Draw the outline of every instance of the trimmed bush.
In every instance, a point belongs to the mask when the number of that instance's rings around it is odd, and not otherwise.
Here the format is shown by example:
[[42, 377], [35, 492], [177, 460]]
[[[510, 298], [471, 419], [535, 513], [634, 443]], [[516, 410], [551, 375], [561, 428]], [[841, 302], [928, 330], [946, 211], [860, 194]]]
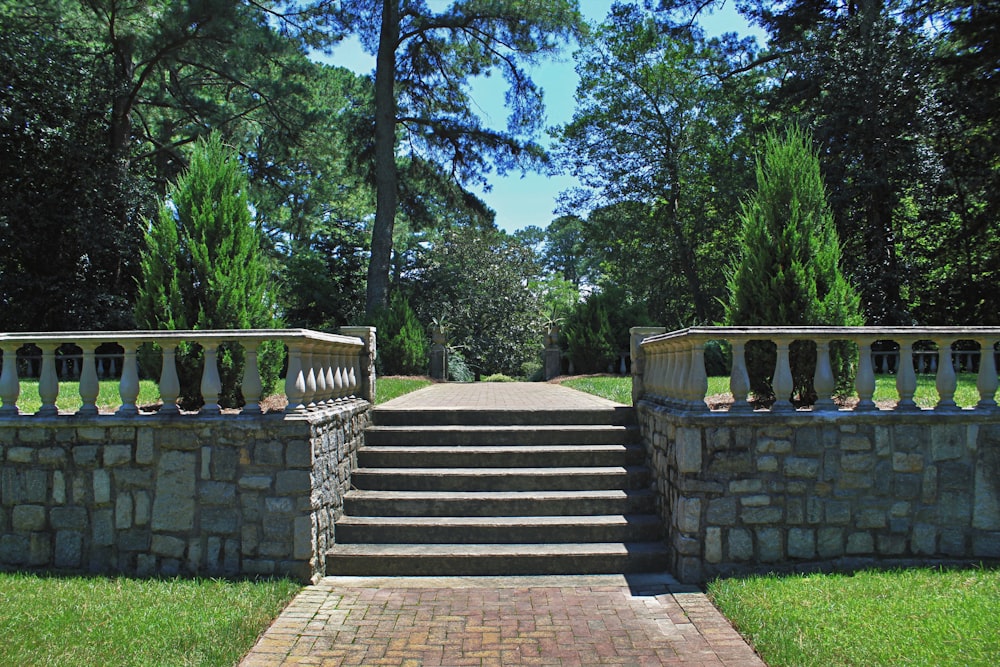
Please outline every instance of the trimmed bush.
[[387, 306], [376, 315], [374, 324], [377, 328], [378, 338], [377, 371], [380, 375], [426, 375], [429, 359], [429, 346], [428, 337], [415, 312], [404, 295], [397, 291], [392, 296]]

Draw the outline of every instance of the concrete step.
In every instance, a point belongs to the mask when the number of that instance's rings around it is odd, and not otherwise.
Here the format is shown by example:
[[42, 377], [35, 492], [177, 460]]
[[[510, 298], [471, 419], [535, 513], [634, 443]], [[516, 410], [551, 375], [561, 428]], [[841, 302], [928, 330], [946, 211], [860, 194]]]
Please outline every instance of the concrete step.
[[459, 576], [530, 574], [599, 574], [664, 571], [668, 564], [666, 549], [661, 542], [637, 543], [428, 545], [412, 544], [368, 544], [336, 545], [327, 553], [326, 570], [327, 575], [364, 576], [420, 576], [445, 574]]
[[373, 426], [365, 430], [366, 446], [382, 446], [392, 444], [410, 446], [484, 446], [571, 445], [630, 444], [638, 442], [638, 430], [634, 427], [607, 425], [579, 425], [571, 426], [559, 425], [515, 426], [452, 425], [448, 426]]
[[378, 446], [364, 446], [358, 450], [358, 465], [363, 468], [410, 466], [425, 468], [480, 467], [539, 467], [543, 465], [560, 466], [614, 466], [641, 465], [645, 458], [645, 451], [641, 445], [592, 445], [584, 446], [562, 445], [509, 446], [408, 446], [387, 444]]
[[650, 472], [646, 466], [592, 467], [520, 467], [503, 469], [494, 467], [478, 468], [361, 468], [352, 472], [352, 484], [356, 489], [394, 491], [553, 491], [612, 489], [637, 489], [650, 486]]
[[609, 425], [632, 426], [636, 424], [635, 409], [629, 406], [607, 408], [517, 410], [491, 409], [398, 409], [374, 408], [372, 415], [375, 426], [430, 426], [453, 425], [490, 425], [494, 426], [519, 425]]
[[368, 543], [373, 544], [407, 543], [414, 544], [452, 544], [475, 543], [488, 544], [521, 543], [651, 542], [663, 539], [663, 525], [657, 517], [649, 514], [635, 515], [472, 517], [361, 517], [343, 516], [336, 524], [336, 538], [340, 544]]
[[654, 495], [650, 489], [631, 490], [547, 491], [494, 491], [472, 492], [412, 491], [373, 491], [352, 489], [344, 497], [344, 513], [353, 516], [408, 516], [412, 517], [497, 516], [534, 516], [632, 514], [654, 513]]

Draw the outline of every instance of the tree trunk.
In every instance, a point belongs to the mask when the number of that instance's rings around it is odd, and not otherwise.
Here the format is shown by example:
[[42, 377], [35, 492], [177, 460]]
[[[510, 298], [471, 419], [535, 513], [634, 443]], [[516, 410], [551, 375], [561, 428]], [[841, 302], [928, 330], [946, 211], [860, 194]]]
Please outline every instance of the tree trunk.
[[396, 104], [394, 90], [396, 46], [399, 36], [399, 13], [398, 0], [383, 0], [380, 38], [376, 62], [375, 87], [375, 156], [376, 212], [372, 233], [371, 254], [368, 272], [366, 303], [366, 312], [369, 317], [386, 304], [394, 226], [398, 194], [398, 178], [395, 157]]

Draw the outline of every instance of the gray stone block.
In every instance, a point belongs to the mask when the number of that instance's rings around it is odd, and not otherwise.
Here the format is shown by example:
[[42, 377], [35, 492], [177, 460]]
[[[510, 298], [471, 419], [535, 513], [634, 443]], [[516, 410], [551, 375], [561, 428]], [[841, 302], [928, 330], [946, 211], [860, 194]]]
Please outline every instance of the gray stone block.
[[271, 476], [263, 475], [247, 475], [240, 477], [238, 484], [241, 489], [261, 491], [270, 489], [273, 479]]
[[196, 454], [179, 451], [169, 451], [163, 453], [158, 464], [152, 512], [152, 527], [154, 531], [187, 531], [193, 529], [194, 521], [196, 470]]
[[24, 472], [24, 480], [25, 500], [29, 503], [45, 503], [49, 498], [49, 476], [47, 471], [43, 470], [36, 470], [32, 469]]
[[55, 568], [79, 568], [82, 563], [82, 550], [83, 538], [81, 533], [77, 531], [62, 530], [57, 532], [55, 536], [54, 561]]
[[973, 536], [973, 556], [979, 558], [1000, 558], [1000, 532], [990, 532], [986, 533], [980, 533]]
[[676, 524], [679, 530], [686, 533], [698, 533], [701, 526], [701, 499], [697, 498], [679, 498], [677, 501], [675, 511]]
[[92, 520], [92, 541], [95, 547], [111, 547], [114, 543], [114, 533], [112, 511], [111, 509], [102, 509], [93, 511]]
[[103, 469], [98, 469], [93, 471], [92, 484], [92, 488], [94, 503], [100, 505], [109, 503], [111, 499], [111, 482], [109, 472]]
[[905, 537], [898, 535], [883, 535], [878, 535], [877, 542], [877, 547], [879, 555], [894, 556], [899, 556], [905, 553], [906, 549], [906, 541]]
[[30, 535], [29, 540], [28, 565], [33, 566], [47, 566], [51, 564], [52, 560], [52, 536], [47, 533], [34, 532]]
[[968, 493], [956, 492], [943, 492], [939, 493], [938, 512], [939, 520], [943, 526], [966, 526], [971, 525], [972, 501], [971, 497]]
[[299, 440], [294, 440], [287, 443], [285, 453], [285, 463], [288, 468], [311, 468], [312, 464], [312, 446], [309, 441]]
[[20, 565], [28, 562], [29, 558], [30, 543], [27, 535], [11, 534], [0, 535], [0, 564], [9, 565]]
[[959, 529], [945, 528], [940, 533], [939, 549], [942, 554], [949, 556], [958, 558], [967, 556], [967, 542], [965, 532]]
[[791, 528], [788, 530], [787, 543], [787, 549], [789, 558], [810, 559], [815, 558], [816, 552], [816, 534], [813, 529], [801, 528]]
[[133, 507], [133, 500], [131, 495], [127, 493], [122, 493], [117, 496], [115, 504], [115, 528], [119, 530], [129, 529], [132, 526], [134, 514]]
[[211, 465], [211, 472], [213, 480], [222, 481], [233, 481], [236, 479], [239, 460], [239, 453], [236, 449], [218, 447], [214, 449]]
[[701, 472], [702, 462], [702, 431], [698, 428], [677, 428], [675, 447], [676, 467], [680, 473], [696, 473]]
[[737, 509], [736, 498], [731, 497], [715, 498], [708, 501], [706, 516], [706, 521], [709, 526], [730, 526], [736, 524]]
[[277, 495], [291, 495], [303, 493], [309, 493], [311, 490], [311, 477], [308, 471], [292, 470], [294, 471], [281, 471], [276, 474], [275, 483], [275, 491]]
[[111, 467], [123, 465], [130, 463], [132, 459], [132, 449], [130, 445], [115, 444], [117, 445], [108, 445], [104, 447], [103, 454], [103, 463], [105, 467]]
[[785, 558], [782, 530], [772, 527], [762, 527], [755, 529], [759, 560], [764, 563], [779, 562]]
[[231, 482], [206, 481], [202, 482], [198, 485], [198, 496], [200, 504], [234, 506], [236, 499], [236, 485]]
[[706, 562], [716, 564], [722, 562], [723, 555], [722, 534], [722, 529], [718, 527], [709, 527], [706, 530], [704, 553]]
[[758, 457], [757, 462], [757, 468], [758, 472], [776, 472], [779, 466], [777, 456], [766, 455]]
[[[981, 460], [976, 469], [974, 488], [973, 519], [972, 524], [974, 528], [991, 531], [1000, 530], [1000, 471], [992, 465], [985, 465]], [[1000, 459], [1000, 450], [996, 454]]]
[[50, 510], [49, 517], [52, 528], [57, 531], [68, 530], [82, 531], [87, 529], [89, 525], [87, 512], [86, 508], [77, 506], [71, 507], [55, 507]]
[[897, 474], [893, 476], [893, 495], [897, 498], [907, 500], [918, 499], [921, 495], [921, 488], [922, 476], [917, 474]]
[[72, 447], [72, 454], [74, 462], [77, 466], [86, 467], [93, 467], [97, 466], [99, 447], [90, 445], [84, 446], [79, 446]]
[[46, 525], [46, 508], [41, 505], [18, 505], [13, 508], [12, 515], [12, 527], [14, 531], [28, 532], [33, 531], [41, 531], [45, 529]]
[[8, 449], [7, 456], [8, 460], [12, 463], [16, 463], [29, 464], [33, 462], [36, 449], [29, 447], [11, 447]]
[[817, 551], [820, 558], [826, 558], [826, 559], [839, 557], [844, 554], [844, 530], [841, 528], [829, 527], [822, 527], [817, 530]]
[[967, 431], [965, 425], [953, 424], [935, 424], [930, 427], [931, 449], [932, 460], [936, 462], [960, 458], [964, 455], [967, 448], [966, 437]]
[[234, 534], [238, 532], [238, 515], [233, 509], [229, 508], [205, 508], [201, 509], [200, 525], [203, 532], [215, 534]]
[[862, 509], [858, 514], [856, 520], [856, 528], [864, 530], [868, 529], [883, 528], [887, 526], [886, 511], [880, 509]]
[[932, 555], [937, 553], [937, 542], [938, 528], [934, 525], [922, 523], [917, 523], [913, 528], [911, 539], [911, 550], [916, 555]]
[[744, 508], [741, 513], [742, 522], [749, 524], [767, 524], [778, 523], [782, 517], [782, 509], [778, 507], [754, 507], [750, 508]]
[[153, 463], [155, 454], [153, 429], [147, 428], [140, 428], [137, 430], [135, 459], [137, 464], [144, 465], [149, 465]]
[[151, 540], [151, 535], [148, 530], [140, 529], [123, 530], [118, 534], [117, 543], [118, 548], [122, 551], [141, 552], [146, 552], [150, 550]]
[[152, 553], [166, 558], [181, 559], [184, 554], [186, 544], [184, 540], [178, 537], [154, 534], [152, 536], [150, 549]]
[[815, 479], [818, 476], [820, 465], [819, 459], [815, 458], [787, 457], [784, 463], [784, 472], [786, 476]]
[[68, 459], [66, 451], [60, 447], [41, 448], [38, 452], [38, 463], [45, 466], [64, 466]]
[[866, 532], [857, 532], [849, 535], [847, 540], [846, 553], [850, 555], [859, 555], [870, 554], [874, 552], [874, 541], [872, 535]]
[[265, 509], [268, 513], [291, 514], [295, 512], [295, 504], [291, 498], [284, 497], [282, 498], [276, 498], [270, 497], [265, 499]]

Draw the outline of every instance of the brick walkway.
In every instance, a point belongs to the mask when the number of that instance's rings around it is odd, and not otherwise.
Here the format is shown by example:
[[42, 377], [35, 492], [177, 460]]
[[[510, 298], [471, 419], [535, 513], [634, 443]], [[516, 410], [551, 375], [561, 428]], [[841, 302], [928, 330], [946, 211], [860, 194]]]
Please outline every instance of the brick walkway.
[[555, 384], [527, 382], [507, 383], [480, 383], [446, 383], [436, 384], [399, 397], [379, 406], [378, 410], [440, 410], [474, 410], [478, 409], [501, 410], [557, 410], [561, 409], [576, 410], [621, 407], [618, 403]]
[[670, 665], [746, 667], [764, 664], [702, 593], [676, 585], [666, 575], [595, 576], [468, 578], [403, 578], [379, 579], [328, 577], [305, 589], [286, 609], [242, 662], [242, 667], [270, 667], [300, 665], [409, 665], [458, 667], [465, 665]]

